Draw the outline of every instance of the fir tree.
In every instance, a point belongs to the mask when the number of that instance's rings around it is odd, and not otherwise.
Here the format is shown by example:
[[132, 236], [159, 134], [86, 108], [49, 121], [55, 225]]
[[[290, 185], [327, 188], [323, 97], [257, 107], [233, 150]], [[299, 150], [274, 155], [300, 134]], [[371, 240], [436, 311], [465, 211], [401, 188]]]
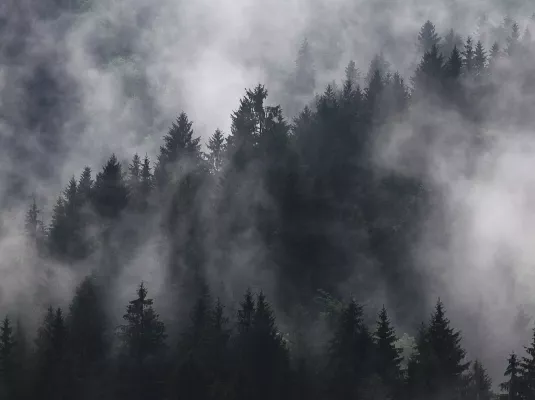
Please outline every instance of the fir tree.
[[137, 291], [137, 298], [129, 302], [126, 314], [122, 317], [127, 323], [119, 327], [118, 335], [127, 354], [137, 363], [142, 363], [148, 357], [155, 356], [164, 348], [166, 336], [164, 323], [160, 321], [159, 316], [153, 308], [153, 300], [147, 297], [147, 290], [142, 282]]
[[[200, 137], [194, 137], [193, 124], [189, 119], [186, 113], [183, 111], [172, 125], [168, 132], [164, 137], [164, 145], [160, 147], [160, 152], [154, 174], [159, 188], [163, 188], [167, 184], [179, 178], [187, 172], [195, 169], [200, 165], [201, 155]], [[182, 168], [176, 171], [177, 165]]]
[[334, 335], [329, 344], [327, 369], [329, 377], [329, 389], [336, 398], [348, 398], [359, 395], [364, 382], [370, 376], [373, 371], [371, 367], [373, 348], [373, 340], [363, 321], [363, 308], [352, 299], [341, 313]]
[[472, 365], [469, 377], [468, 390], [468, 398], [475, 400], [490, 400], [493, 398], [492, 387], [492, 382], [481, 362], [477, 359]]
[[207, 146], [209, 152], [207, 155], [210, 171], [213, 174], [215, 174], [221, 170], [223, 165], [225, 153], [225, 138], [221, 130], [217, 129], [213, 135], [209, 139]]
[[16, 358], [15, 347], [16, 345], [11, 322], [7, 316], [6, 316], [2, 322], [0, 328], [0, 373], [1, 385], [4, 389], [8, 399], [15, 398], [16, 390]]
[[511, 34], [512, 35], [507, 38], [507, 47], [506, 51], [509, 56], [511, 56], [515, 55], [519, 45], [520, 34], [519, 25], [515, 22], [512, 26]]
[[102, 171], [98, 173], [92, 191], [92, 199], [94, 207], [100, 216], [112, 219], [118, 217], [127, 205], [128, 201], [128, 188], [124, 178], [122, 168], [115, 155], [112, 155], [105, 165]]
[[425, 53], [415, 72], [414, 77], [412, 78], [414, 89], [418, 96], [428, 93], [436, 92], [440, 87], [440, 83], [442, 82], [444, 61], [442, 55], [439, 53], [437, 45], [431, 47], [431, 50]]
[[532, 340], [529, 347], [525, 347], [526, 352], [527, 356], [522, 357], [520, 364], [521, 369], [522, 387], [522, 392], [524, 397], [530, 399], [535, 397], [535, 329], [534, 327], [532, 336]]
[[398, 339], [388, 317], [385, 307], [383, 306], [378, 316], [376, 328], [374, 336], [376, 351], [375, 360], [376, 358], [377, 373], [388, 387], [392, 394], [399, 390], [399, 386], [401, 375], [402, 350], [397, 348], [395, 344]]
[[69, 308], [67, 323], [69, 331], [69, 339], [68, 343], [71, 372], [76, 386], [74, 389], [77, 396], [89, 392], [96, 395], [97, 378], [102, 376], [106, 356], [109, 349], [106, 329], [107, 323], [102, 295], [95, 283], [95, 279], [87, 276], [77, 288]]
[[473, 45], [472, 37], [468, 37], [465, 43], [463, 53], [462, 51], [463, 61], [463, 65], [466, 72], [471, 73], [474, 68], [475, 56]]
[[[444, 67], [445, 69], [445, 78], [450, 82], [458, 79], [461, 73], [462, 64], [462, 60], [458, 50], [455, 46]], [[469, 68], [472, 69], [473, 63], [473, 53], [469, 56], [471, 57], [469, 62], [470, 64]], [[465, 64], [467, 67], [468, 69], [468, 64]], [[451, 91], [451, 88], [447, 89]], [[467, 62], [465, 59], [465, 63]]]
[[432, 51], [433, 47], [436, 47], [438, 52], [438, 47], [440, 40], [440, 38], [436, 32], [435, 26], [432, 22], [428, 20], [422, 27], [418, 35], [418, 45], [420, 52], [424, 54], [428, 52]]
[[247, 289], [245, 293], [243, 301], [240, 304], [241, 306], [238, 312], [238, 319], [237, 324], [238, 332], [243, 333], [248, 332], [252, 326], [255, 309], [255, 302], [251, 290]]
[[35, 198], [34, 197], [32, 203], [26, 214], [25, 223], [25, 229], [26, 235], [31, 245], [38, 251], [42, 251], [45, 238], [45, 233], [44, 226], [43, 222], [40, 217], [41, 211], [37, 206]]
[[300, 95], [311, 95], [315, 88], [315, 72], [312, 54], [308, 40], [305, 38], [298, 52], [296, 61], [295, 80], [295, 92]]
[[477, 75], [480, 76], [484, 73], [486, 67], [487, 59], [486, 51], [484, 49], [483, 45], [481, 41], [478, 41], [476, 45], [475, 53], [474, 58], [474, 70]]
[[512, 353], [508, 360], [508, 364], [506, 370], [504, 374], [509, 379], [507, 381], [500, 384], [500, 389], [507, 393], [508, 400], [518, 400], [522, 399], [522, 369], [519, 361], [516, 354]]
[[86, 166], [83, 171], [79, 179], [78, 184], [78, 194], [80, 198], [80, 204], [83, 205], [90, 201], [91, 197], [91, 192], [93, 188], [94, 183], [92, 177], [92, 171], [90, 167]]
[[448, 390], [451, 394], [462, 389], [462, 374], [469, 368], [469, 363], [464, 361], [465, 355], [465, 351], [461, 346], [461, 333], [450, 327], [450, 322], [445, 315], [444, 307], [441, 301], [438, 300], [428, 328], [428, 338], [430, 348], [434, 357], [434, 363], [433, 368], [435, 372], [435, 388], [439, 390]]
[[348, 64], [345, 69], [345, 82], [349, 83], [351, 85], [352, 89], [356, 89], [359, 83], [360, 77], [360, 71], [357, 69], [356, 64], [352, 59]]
[[448, 57], [452, 52], [454, 47], [459, 48], [463, 46], [463, 41], [459, 34], [457, 34], [452, 28], [444, 38], [443, 44], [440, 47], [441, 53], [444, 57]]

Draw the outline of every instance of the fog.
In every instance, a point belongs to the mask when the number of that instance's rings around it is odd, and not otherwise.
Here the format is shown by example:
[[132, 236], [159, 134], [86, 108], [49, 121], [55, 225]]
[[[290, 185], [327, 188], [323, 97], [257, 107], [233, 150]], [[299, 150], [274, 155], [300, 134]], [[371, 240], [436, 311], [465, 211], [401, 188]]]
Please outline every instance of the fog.
[[[353, 59], [364, 75], [373, 56], [381, 51], [392, 68], [409, 78], [420, 57], [415, 44], [418, 31], [427, 18], [433, 21], [442, 36], [452, 27], [461, 35], [489, 40], [507, 13], [524, 28], [533, 11], [529, 2], [411, 0], [400, 2], [365, 0], [273, 0], [267, 3], [250, 0], [191, 1], [163, 0], [152, 6], [142, 0], [48, 1], [17, 1], [1, 9], [3, 44], [0, 62], [0, 177], [0, 193], [4, 206], [0, 247], [0, 292], [7, 308], [20, 303], [19, 294], [39, 305], [40, 281], [43, 270], [24, 249], [23, 216], [33, 194], [48, 213], [44, 217], [48, 222], [55, 199], [74, 172], [77, 176], [87, 164], [96, 172], [112, 152], [126, 162], [135, 153], [156, 156], [163, 134], [182, 110], [194, 121], [195, 133], [206, 140], [217, 127], [228, 133], [231, 115], [247, 88], [263, 82], [270, 93], [269, 102], [287, 104], [292, 101], [285, 90], [299, 46], [306, 37], [311, 46], [318, 76], [316, 90], [319, 94], [332, 80], [340, 81], [348, 61]], [[503, 95], [504, 104], [495, 104], [494, 121], [484, 131], [495, 139], [485, 155], [468, 159], [474, 172], [466, 174], [467, 158], [454, 143], [419, 144], [416, 129], [429, 118], [435, 124], [443, 124], [452, 136], [473, 128], [456, 113], [437, 109], [415, 109], [404, 123], [392, 129], [397, 133], [377, 143], [377, 164], [409, 174], [425, 174], [443, 199], [442, 215], [433, 216], [422, 230], [420, 242], [414, 244], [415, 259], [429, 287], [425, 289], [430, 308], [439, 295], [444, 298], [455, 325], [464, 331], [471, 356], [495, 348], [496, 360], [528, 340], [525, 331], [516, 334], [512, 327], [520, 305], [530, 314], [534, 305], [533, 246], [535, 237], [533, 199], [535, 195], [533, 120], [527, 109], [525, 133], [508, 127], [508, 110], [512, 102], [522, 104], [523, 96], [520, 82]], [[166, 277], [153, 261], [159, 257], [157, 231], [154, 238], [133, 261], [119, 289], [121, 299], [129, 297], [136, 284], [143, 278], [157, 294]], [[61, 84], [55, 89], [59, 96], [52, 105], [32, 105], [23, 88], [39, 66], [43, 66]], [[54, 296], [66, 302], [80, 277], [55, 264], [49, 267], [55, 271]], [[415, 167], [404, 162], [413, 153], [426, 154], [427, 160]], [[34, 106], [40, 123], [30, 123], [29, 111]], [[494, 374], [502, 369], [503, 363], [490, 366]]]

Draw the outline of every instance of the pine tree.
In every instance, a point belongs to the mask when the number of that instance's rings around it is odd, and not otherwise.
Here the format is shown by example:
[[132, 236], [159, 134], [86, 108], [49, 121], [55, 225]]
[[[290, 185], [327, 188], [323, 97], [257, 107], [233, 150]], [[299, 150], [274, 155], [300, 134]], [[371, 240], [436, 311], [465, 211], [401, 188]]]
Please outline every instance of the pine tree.
[[431, 47], [431, 50], [425, 53], [415, 72], [414, 76], [412, 79], [413, 85], [417, 96], [421, 96], [426, 93], [431, 93], [440, 89], [440, 83], [442, 82], [444, 61], [442, 55], [439, 53], [437, 45]]
[[522, 369], [519, 361], [516, 354], [512, 353], [508, 360], [508, 364], [506, 370], [504, 374], [509, 379], [507, 381], [500, 384], [500, 389], [505, 392], [506, 392], [509, 400], [518, 400], [522, 399]]
[[13, 398], [16, 393], [16, 372], [15, 345], [16, 347], [12, 326], [10, 319], [6, 316], [2, 322], [0, 328], [0, 379], [1, 385], [4, 389], [8, 399]]
[[126, 314], [122, 317], [127, 323], [119, 327], [118, 336], [121, 341], [126, 352], [136, 363], [141, 363], [149, 357], [157, 355], [164, 347], [166, 336], [164, 323], [160, 321], [159, 316], [153, 309], [153, 300], [147, 297], [147, 290], [142, 282], [137, 291], [137, 298], [129, 302]]
[[209, 139], [207, 146], [209, 153], [207, 154], [207, 158], [209, 163], [210, 171], [214, 175], [222, 169], [225, 156], [225, 138], [221, 130], [217, 129], [213, 135]]
[[464, 49], [462, 53], [463, 57], [463, 62], [464, 70], [469, 73], [471, 73], [474, 67], [475, 57], [472, 38], [469, 36], [466, 41], [464, 47]]
[[535, 397], [535, 329], [534, 327], [532, 336], [532, 340], [529, 347], [525, 347], [526, 352], [527, 356], [522, 357], [520, 364], [521, 369], [522, 387], [523, 396], [529, 399]]
[[[164, 137], [164, 145], [160, 147], [160, 152], [154, 174], [158, 187], [162, 188], [169, 183], [184, 175], [186, 171], [195, 170], [200, 164], [201, 159], [200, 142], [200, 137], [194, 137], [193, 124], [189, 119], [185, 112], [181, 112], [179, 116]], [[176, 170], [178, 164], [182, 170]]]
[[146, 203], [153, 189], [153, 177], [151, 171], [150, 160], [148, 156], [149, 155], [145, 155], [142, 166], [141, 173], [141, 191]]
[[351, 86], [353, 90], [357, 88], [360, 78], [360, 71], [357, 69], [356, 64], [352, 59], [348, 64], [345, 69], [345, 82], [348, 82]]
[[507, 38], [507, 47], [506, 51], [509, 56], [511, 56], [516, 55], [516, 51], [517, 51], [519, 43], [520, 35], [519, 25], [515, 22], [512, 26], [511, 34], [512, 35]]
[[[445, 78], [450, 82], [457, 80], [460, 76], [463, 63], [459, 52], [456, 46], [454, 48], [444, 67], [445, 71]], [[468, 61], [465, 58], [465, 63], [469, 62], [469, 67], [471, 71], [473, 64], [473, 54], [470, 55], [470, 60]], [[467, 68], [468, 68], [468, 64], [465, 64]], [[450, 86], [447, 90], [451, 90]]]
[[424, 54], [428, 52], [432, 51], [433, 47], [436, 47], [438, 52], [438, 47], [440, 40], [440, 38], [436, 32], [435, 25], [429, 20], [424, 23], [418, 35], [418, 43], [419, 51]]
[[93, 188], [94, 183], [92, 177], [92, 171], [90, 167], [86, 166], [83, 171], [79, 179], [78, 184], [78, 194], [80, 198], [80, 204], [83, 205], [89, 202], [91, 198], [91, 192]]
[[487, 60], [487, 56], [482, 43], [481, 41], [478, 41], [476, 45], [474, 60], [474, 69], [475, 73], [479, 76], [483, 75], [486, 67]]
[[450, 327], [450, 321], [446, 318], [443, 304], [439, 299], [437, 303], [428, 328], [428, 338], [430, 348], [434, 357], [435, 364], [433, 365], [436, 375], [434, 376], [437, 390], [446, 390], [451, 393], [461, 390], [462, 386], [462, 374], [469, 368], [469, 363], [464, 361], [466, 352], [461, 346], [461, 333]]
[[457, 34], [452, 28], [444, 38], [443, 44], [440, 47], [441, 53], [444, 57], [448, 57], [451, 53], [454, 47], [460, 48], [463, 45], [463, 41], [459, 34]]
[[57, 200], [53, 210], [50, 227], [49, 228], [48, 240], [51, 253], [55, 255], [60, 256], [67, 254], [68, 243], [69, 239], [68, 237], [69, 233], [68, 229], [66, 211], [66, 207], [64, 199], [60, 196]]
[[295, 92], [300, 95], [311, 95], [315, 88], [315, 72], [312, 54], [308, 40], [305, 38], [299, 50], [295, 64], [296, 64], [295, 77]]
[[104, 369], [104, 363], [109, 347], [106, 330], [107, 320], [101, 293], [93, 278], [87, 276], [76, 289], [73, 299], [70, 305], [67, 320], [69, 335], [68, 345], [71, 371], [76, 386], [73, 395], [77, 397], [84, 393], [90, 393], [97, 394], [97, 378], [102, 376]]
[[28, 239], [31, 245], [38, 251], [42, 251], [45, 238], [45, 233], [44, 226], [43, 222], [40, 217], [41, 210], [37, 206], [35, 198], [34, 197], [32, 203], [26, 214], [25, 223], [25, 232]]
[[493, 398], [492, 387], [492, 382], [481, 362], [477, 359], [472, 365], [469, 377], [468, 390], [468, 398], [471, 400], [490, 400]]
[[55, 310], [49, 306], [42, 325], [39, 329], [36, 341], [38, 379], [35, 387], [36, 395], [47, 400], [53, 400], [57, 398], [62, 398], [68, 388], [65, 384], [65, 377], [68, 376], [68, 369], [66, 349], [67, 341], [67, 330], [62, 311], [59, 307]]
[[104, 166], [102, 171], [98, 173], [92, 191], [92, 199], [94, 207], [100, 216], [112, 219], [118, 217], [122, 211], [127, 206], [128, 200], [128, 188], [124, 178], [122, 168], [115, 155], [113, 154]]
[[255, 302], [251, 290], [247, 289], [245, 293], [243, 301], [240, 303], [241, 307], [238, 313], [238, 319], [237, 324], [238, 332], [242, 333], [246, 333], [250, 330], [252, 326], [255, 309]]
[[399, 390], [399, 386], [401, 375], [401, 364], [403, 357], [401, 356], [402, 350], [397, 348], [395, 344], [398, 339], [388, 317], [385, 307], [383, 306], [378, 316], [376, 328], [374, 335], [376, 354], [375, 356], [377, 372], [392, 394]]
[[373, 371], [372, 363], [373, 345], [373, 340], [363, 321], [363, 308], [352, 299], [344, 309], [341, 314], [333, 337], [329, 343], [327, 371], [329, 376], [329, 388], [334, 396], [334, 398], [350, 398], [359, 395], [363, 384]]

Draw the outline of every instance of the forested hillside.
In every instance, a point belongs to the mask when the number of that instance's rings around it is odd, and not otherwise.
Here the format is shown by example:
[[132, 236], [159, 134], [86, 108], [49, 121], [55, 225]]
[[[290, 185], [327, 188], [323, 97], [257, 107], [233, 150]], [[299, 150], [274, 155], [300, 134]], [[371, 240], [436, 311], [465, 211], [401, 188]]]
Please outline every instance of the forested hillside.
[[[205, 144], [195, 132], [195, 122], [180, 110], [164, 136], [158, 155], [134, 154], [126, 161], [112, 154], [99, 170], [74, 171], [52, 210], [43, 210], [37, 198], [30, 203], [25, 220], [25, 255], [43, 275], [33, 307], [45, 307], [35, 331], [32, 321], [12, 302], [0, 329], [0, 398], [13, 399], [327, 399], [489, 399], [500, 393], [510, 399], [535, 399], [535, 330], [525, 338], [526, 352], [501, 359], [502, 378], [493, 384], [484, 365], [485, 354], [466, 352], [462, 333], [449, 322], [443, 297], [435, 284], [430, 253], [419, 254], [416, 244], [427, 240], [443, 246], [457, 240], [442, 187], [452, 170], [468, 182], [492, 164], [488, 159], [504, 131], [520, 138], [534, 127], [535, 87], [535, 46], [528, 26], [523, 28], [507, 17], [489, 46], [481, 40], [451, 33], [441, 38], [432, 22], [426, 21], [415, 40], [421, 59], [408, 81], [379, 53], [363, 71], [351, 60], [341, 78], [317, 94], [311, 44], [305, 40], [297, 56], [295, 73], [287, 86], [290, 109], [306, 98], [304, 109], [288, 110], [270, 102], [267, 88], [260, 84], [247, 90], [232, 112], [230, 132], [215, 131]], [[132, 281], [141, 262], [151, 278], [127, 294], [129, 302], [117, 305], [119, 283]], [[68, 303], [55, 293], [58, 270], [75, 277], [77, 288]], [[429, 298], [436, 306], [429, 311]]]

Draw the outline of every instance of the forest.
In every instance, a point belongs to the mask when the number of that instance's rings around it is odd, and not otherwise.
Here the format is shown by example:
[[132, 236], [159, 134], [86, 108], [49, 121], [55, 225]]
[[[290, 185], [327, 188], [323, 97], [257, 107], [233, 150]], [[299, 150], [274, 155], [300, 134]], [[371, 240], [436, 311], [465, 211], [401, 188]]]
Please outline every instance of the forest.
[[[451, 33], [441, 38], [431, 20], [424, 23], [415, 41], [422, 58], [407, 81], [378, 53], [364, 74], [350, 61], [340, 82], [329, 84], [320, 95], [315, 93], [315, 70], [310, 45], [305, 39], [296, 58], [295, 73], [287, 91], [310, 100], [290, 119], [281, 105], [270, 105], [265, 85], [248, 88], [232, 113], [230, 132], [217, 131], [203, 144], [186, 112], [180, 112], [164, 136], [157, 158], [135, 153], [129, 161], [111, 154], [100, 170], [74, 171], [46, 221], [39, 200], [30, 201], [24, 225], [26, 252], [35, 255], [33, 262], [50, 276], [57, 265], [82, 277], [67, 305], [57, 303], [45, 280], [41, 289], [50, 300], [35, 329], [17, 309], [8, 312], [0, 326], [0, 399], [251, 399], [482, 400], [501, 397], [511, 400], [535, 399], [535, 328], [522, 353], [512, 352], [503, 362], [503, 377], [494, 383], [479, 357], [470, 358], [463, 344], [463, 334], [452, 325], [438, 292], [434, 309], [428, 313], [422, 277], [414, 267], [414, 247], [428, 218], [440, 218], [444, 200], [424, 170], [431, 163], [422, 152], [409, 152], [403, 159], [404, 168], [390, 169], [376, 162], [377, 147], [390, 141], [410, 123], [414, 140], [445, 147], [451, 141], [462, 150], [458, 167], [468, 177], [476, 172], [472, 160], [494, 144], [487, 127], [503, 125], [529, 131], [535, 90], [535, 46], [528, 27], [523, 29], [509, 17], [504, 19], [502, 37], [496, 37], [487, 49], [484, 41]], [[146, 263], [158, 263], [165, 276], [163, 288], [139, 281], [126, 304], [114, 305], [116, 283], [134, 260], [141, 258]], [[462, 120], [462, 134], [450, 134], [439, 114], [448, 111]], [[396, 325], [413, 326], [412, 341]], [[382, 288], [385, 294], [378, 303], [368, 301]]]

